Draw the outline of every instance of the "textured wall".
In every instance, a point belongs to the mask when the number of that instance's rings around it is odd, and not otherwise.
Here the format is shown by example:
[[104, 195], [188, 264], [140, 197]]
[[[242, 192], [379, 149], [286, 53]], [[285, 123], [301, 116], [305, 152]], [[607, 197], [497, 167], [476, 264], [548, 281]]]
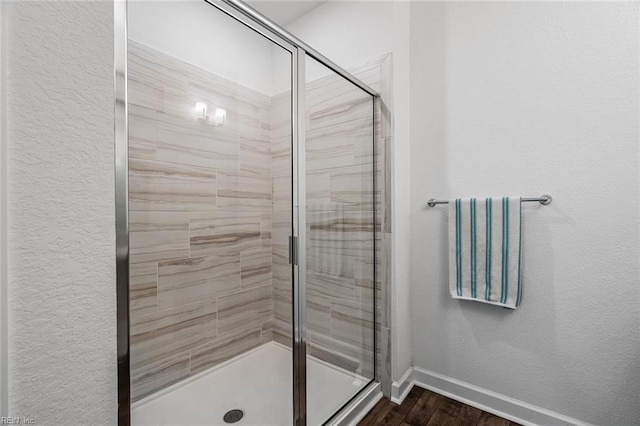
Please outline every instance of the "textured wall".
[[[497, 3], [414, 3], [411, 11], [412, 163], [412, 327], [414, 365], [593, 424], [635, 425], [640, 417], [640, 311], [638, 146], [638, 4], [626, 3], [501, 2]], [[521, 307], [513, 312], [471, 302], [451, 300], [447, 287], [446, 208], [425, 208], [426, 199], [510, 194], [534, 196], [549, 192], [555, 199], [550, 206], [523, 205], [523, 298]]]
[[[129, 163], [131, 346], [132, 395], [134, 400], [199, 372], [272, 339], [271, 329], [273, 316], [271, 230], [272, 196], [271, 161], [271, 98], [138, 43], [129, 41]], [[198, 121], [193, 114], [195, 102], [207, 102], [212, 117], [216, 106], [227, 110], [227, 123], [217, 128], [212, 121]]]
[[8, 159], [9, 335], [9, 414], [32, 417], [38, 424], [115, 424], [117, 411], [115, 281], [113, 90], [113, 4], [108, 2], [8, 2], [5, 10], [8, 14], [7, 43]]

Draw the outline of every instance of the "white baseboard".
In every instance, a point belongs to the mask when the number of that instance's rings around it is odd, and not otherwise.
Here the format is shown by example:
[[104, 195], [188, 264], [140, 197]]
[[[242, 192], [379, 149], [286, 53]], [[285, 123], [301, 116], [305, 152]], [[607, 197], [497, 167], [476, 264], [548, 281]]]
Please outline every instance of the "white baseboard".
[[400, 405], [414, 384], [463, 403], [472, 406], [526, 426], [544, 425], [565, 426], [594, 426], [567, 416], [479, 387], [438, 373], [417, 367], [413, 367], [406, 372], [399, 381], [392, 384], [392, 401]]
[[402, 376], [396, 383], [396, 381], [392, 382], [391, 397], [390, 396], [391, 401], [397, 404], [401, 404], [414, 384], [413, 377], [413, 367], [410, 367]]

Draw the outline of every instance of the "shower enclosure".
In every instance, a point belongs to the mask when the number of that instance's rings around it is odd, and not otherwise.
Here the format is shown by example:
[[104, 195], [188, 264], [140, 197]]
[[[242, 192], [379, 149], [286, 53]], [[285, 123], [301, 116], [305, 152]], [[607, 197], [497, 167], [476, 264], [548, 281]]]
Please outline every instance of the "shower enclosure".
[[374, 134], [375, 91], [236, 0], [217, 2], [119, 1], [116, 6], [116, 137], [118, 281], [119, 415], [120, 425], [224, 424], [229, 421], [247, 425], [318, 425], [334, 421], [350, 409], [348, 405], [374, 389], [376, 377], [376, 210]]

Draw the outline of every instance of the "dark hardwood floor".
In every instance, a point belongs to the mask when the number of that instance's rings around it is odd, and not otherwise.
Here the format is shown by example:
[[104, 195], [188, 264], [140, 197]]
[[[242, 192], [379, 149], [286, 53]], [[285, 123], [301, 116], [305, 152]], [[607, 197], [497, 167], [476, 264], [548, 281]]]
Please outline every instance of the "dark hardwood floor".
[[360, 426], [378, 425], [393, 426], [512, 426], [519, 426], [518, 424], [427, 390], [414, 386], [400, 406], [385, 398], [381, 399], [368, 414], [359, 422]]

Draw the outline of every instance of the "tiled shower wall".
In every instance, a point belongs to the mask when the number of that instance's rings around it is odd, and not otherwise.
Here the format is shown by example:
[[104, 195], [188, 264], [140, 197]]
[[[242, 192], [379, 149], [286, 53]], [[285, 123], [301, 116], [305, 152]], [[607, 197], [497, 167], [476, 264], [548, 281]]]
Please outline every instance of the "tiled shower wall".
[[[291, 159], [290, 92], [269, 97], [134, 42], [129, 42], [130, 255], [131, 351], [132, 398], [136, 400], [273, 339], [290, 347], [291, 325], [291, 268], [288, 262], [288, 237], [291, 233]], [[368, 377], [373, 377], [372, 334], [364, 332], [372, 327], [372, 192], [371, 101], [338, 77], [328, 77], [308, 84], [307, 156], [308, 222], [308, 318], [309, 354]], [[376, 199], [378, 318], [378, 371], [382, 380], [388, 365], [388, 327], [386, 310], [387, 264], [390, 237], [387, 172], [390, 122], [384, 103], [376, 102]], [[383, 70], [389, 65], [389, 55], [352, 70], [375, 89], [384, 88]], [[227, 110], [227, 125], [220, 127], [193, 117], [194, 104], [202, 101]]]
[[[273, 317], [271, 228], [272, 212], [270, 97], [241, 86], [134, 42], [129, 42], [129, 122], [130, 278], [130, 308], [132, 399], [137, 399], [201, 371], [272, 339], [272, 321]], [[227, 123], [220, 127], [194, 117], [194, 106], [197, 101], [207, 102], [210, 111], [217, 106], [227, 110]]]

